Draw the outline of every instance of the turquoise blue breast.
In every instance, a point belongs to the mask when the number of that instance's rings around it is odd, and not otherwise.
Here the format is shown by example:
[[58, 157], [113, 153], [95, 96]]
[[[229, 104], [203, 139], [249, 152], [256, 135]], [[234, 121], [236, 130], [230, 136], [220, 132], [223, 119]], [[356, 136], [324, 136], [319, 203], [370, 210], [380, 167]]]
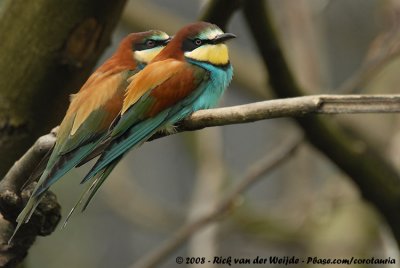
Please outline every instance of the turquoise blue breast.
[[215, 107], [231, 81], [233, 76], [233, 69], [231, 65], [222, 67], [218, 67], [208, 63], [195, 61], [188, 59], [188, 62], [200, 67], [209, 71], [209, 79], [203, 82], [192, 94], [177, 105], [170, 108], [167, 112], [171, 115], [167, 120], [169, 124], [173, 124], [185, 118], [192, 113], [199, 110]]
[[233, 76], [233, 69], [231, 65], [224, 67], [219, 67], [203, 62], [198, 62], [193, 61], [190, 62], [201, 67], [209, 71], [210, 73], [210, 78], [208, 82], [203, 84], [199, 90], [202, 92], [195, 102], [193, 104], [193, 111], [215, 107], [226, 89], [231, 81]]

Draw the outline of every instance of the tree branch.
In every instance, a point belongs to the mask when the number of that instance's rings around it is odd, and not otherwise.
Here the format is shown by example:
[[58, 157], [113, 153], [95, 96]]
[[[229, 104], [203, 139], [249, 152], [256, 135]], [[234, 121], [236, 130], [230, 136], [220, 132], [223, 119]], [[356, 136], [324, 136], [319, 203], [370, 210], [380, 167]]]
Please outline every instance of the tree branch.
[[[300, 117], [313, 114], [344, 114], [367, 113], [400, 113], [400, 95], [311, 95], [309, 96], [270, 100], [235, 106], [219, 108], [197, 111], [178, 125], [176, 133], [187, 131], [192, 131], [210, 127], [246, 123], [269, 119], [287, 117]], [[53, 147], [55, 140], [55, 129], [50, 134], [40, 137], [32, 147], [27, 151], [23, 157], [15, 163], [4, 178], [0, 183], [0, 193], [7, 190], [11, 191], [15, 191], [19, 189], [37, 166], [45, 154]], [[165, 132], [161, 132], [154, 135], [150, 140], [152, 140], [166, 136]]]
[[[12, 192], [16, 193], [20, 190], [37, 166], [46, 154], [54, 145], [56, 138], [57, 128], [55, 128], [50, 133], [39, 138], [29, 150], [17, 161], [14, 164], [6, 175], [0, 183], [0, 194], [7, 192]], [[17, 195], [15, 198], [18, 199]]]
[[285, 142], [283, 146], [280, 146], [271, 151], [263, 158], [249, 168], [244, 176], [236, 186], [232, 188], [226, 196], [217, 203], [214, 210], [200, 217], [196, 220], [183, 226], [172, 235], [170, 239], [167, 240], [154, 250], [137, 261], [131, 268], [149, 267], [155, 267], [161, 263], [166, 258], [183, 244], [195, 233], [210, 223], [221, 219], [234, 208], [237, 206], [237, 201], [241, 194], [249, 188], [266, 174], [281, 164], [291, 156], [301, 143], [302, 138], [298, 137], [291, 137]]
[[[322, 152], [354, 181], [359, 188], [364, 198], [374, 204], [386, 219], [393, 232], [398, 244], [400, 244], [400, 205], [400, 177], [396, 169], [377, 151], [365, 142], [365, 138], [354, 130], [350, 133], [341, 125], [328, 118], [312, 117], [300, 117], [295, 119], [304, 131], [309, 142]], [[303, 90], [297, 83], [289, 68], [280, 45], [265, 1], [253, 0], [243, 1], [243, 9], [246, 19], [268, 71], [270, 82], [277, 96], [283, 98], [305, 95]]]
[[[381, 113], [400, 112], [400, 95], [320, 95], [272, 100], [229, 107], [198, 111], [181, 123], [178, 128], [178, 132], [195, 130], [207, 127], [245, 123], [274, 118], [289, 117], [296, 117], [313, 114]], [[15, 163], [0, 183], [0, 206], [6, 218], [14, 219], [29, 196], [29, 190], [23, 192], [23, 201], [18, 196], [21, 187], [38, 165], [45, 154], [53, 147], [55, 140], [54, 130], [53, 132], [38, 139], [36, 143], [32, 146], [20, 160]], [[39, 233], [46, 234], [52, 231], [59, 219], [60, 212], [54, 196], [50, 193], [41, 206], [42, 210], [36, 216], [36, 220], [30, 221], [31, 226], [26, 226], [25, 230], [34, 229], [36, 233], [30, 238], [32, 243], [35, 235]], [[208, 223], [214, 220], [212, 215], [203, 218], [179, 231], [179, 241], [172, 247], [177, 247], [187, 239], [192, 233]], [[22, 248], [11, 252], [22, 252], [17, 259], [21, 259], [28, 248]], [[43, 230], [39, 228], [47, 221], [53, 223], [52, 228], [48, 226]], [[163, 137], [165, 133], [158, 133], [152, 139]], [[236, 193], [243, 191], [249, 186], [244, 185]], [[26, 233], [21, 233], [21, 237], [26, 237]], [[11, 225], [6, 228], [13, 229]], [[217, 209], [223, 209], [220, 205]], [[31, 245], [24, 243], [27, 247]], [[47, 210], [42, 208], [51, 208]]]
[[367, 113], [396, 113], [400, 112], [400, 95], [312, 95], [308, 96], [270, 100], [242, 105], [199, 111], [183, 121], [182, 125], [178, 130], [195, 130], [207, 127], [245, 123], [274, 118], [287, 117], [296, 117], [311, 114], [344, 114]]

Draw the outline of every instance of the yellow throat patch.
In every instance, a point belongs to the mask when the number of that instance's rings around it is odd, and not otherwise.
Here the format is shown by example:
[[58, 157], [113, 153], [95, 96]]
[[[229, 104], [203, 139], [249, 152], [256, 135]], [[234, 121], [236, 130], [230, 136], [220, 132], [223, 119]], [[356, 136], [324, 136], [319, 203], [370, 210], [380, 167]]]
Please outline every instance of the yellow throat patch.
[[228, 63], [229, 62], [229, 58], [228, 47], [224, 44], [218, 44], [214, 45], [208, 44], [209, 45], [204, 45], [189, 52], [185, 52], [185, 57], [198, 61], [208, 62], [214, 65], [224, 65]]
[[153, 58], [159, 54], [159, 52], [165, 47], [159, 46], [161, 47], [155, 47], [155, 48], [138, 51], [136, 51], [133, 53], [136, 61], [146, 63], [146, 64], [150, 62]]

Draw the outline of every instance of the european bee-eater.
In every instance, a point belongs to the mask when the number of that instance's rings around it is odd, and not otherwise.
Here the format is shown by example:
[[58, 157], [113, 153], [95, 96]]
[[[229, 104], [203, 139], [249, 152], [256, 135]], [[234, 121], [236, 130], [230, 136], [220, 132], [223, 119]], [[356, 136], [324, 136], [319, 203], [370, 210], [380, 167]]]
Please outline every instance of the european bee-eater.
[[152, 30], [145, 32], [130, 34], [122, 40], [115, 53], [96, 70], [88, 79], [77, 94], [72, 95], [70, 105], [58, 131], [55, 145], [42, 175], [27, 204], [16, 220], [18, 224], [14, 233], [16, 233], [21, 224], [28, 221], [42, 197], [49, 187], [66, 173], [77, 165], [83, 160], [101, 143], [111, 124], [120, 112], [122, 107], [125, 91], [129, 84], [128, 78], [139, 71], [157, 55], [165, 46], [169, 42], [170, 38], [167, 34], [161, 31]]
[[234, 38], [233, 34], [224, 32], [214, 24], [203, 22], [198, 22], [186, 26], [179, 31], [166, 46], [142, 71], [131, 78], [131, 82], [127, 89], [122, 109], [118, 120], [108, 134], [111, 141], [105, 149], [96, 163], [83, 180], [85, 182], [100, 173], [100, 177], [96, 178], [93, 183], [94, 191], [98, 188], [125, 153], [132, 148], [139, 146], [158, 131], [167, 129], [197, 110], [206, 109], [215, 106], [232, 79], [233, 71], [229, 58], [228, 51], [225, 41]]

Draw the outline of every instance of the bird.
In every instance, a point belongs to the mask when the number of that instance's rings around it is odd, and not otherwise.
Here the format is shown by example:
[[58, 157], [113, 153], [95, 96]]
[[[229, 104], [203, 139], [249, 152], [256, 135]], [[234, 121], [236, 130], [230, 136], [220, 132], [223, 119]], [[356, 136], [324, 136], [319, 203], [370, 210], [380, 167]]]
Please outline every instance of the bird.
[[233, 76], [233, 68], [230, 62], [228, 48], [225, 42], [237, 36], [231, 33], [224, 33], [217, 25], [206, 22], [195, 22], [184, 27], [176, 33], [164, 49], [140, 72], [132, 76], [131, 81], [126, 91], [122, 109], [115, 123], [109, 131], [108, 137], [110, 141], [95, 164], [81, 182], [83, 183], [96, 177], [92, 184], [96, 192], [115, 166], [128, 151], [141, 145], [157, 132], [173, 129], [174, 125], [194, 112], [203, 109], [211, 108], [217, 105], [219, 100], [230, 83]]
[[126, 36], [120, 43], [115, 53], [91, 74], [78, 93], [71, 95], [69, 108], [59, 127], [55, 144], [46, 166], [35, 187], [30, 198], [24, 208], [16, 219], [17, 225], [13, 234], [9, 241], [13, 238], [22, 224], [28, 222], [43, 196], [50, 186], [58, 180], [70, 170], [86, 161], [85, 159], [102, 143], [104, 137], [108, 132], [110, 126], [122, 108], [125, 90], [129, 83], [129, 77], [141, 70], [160, 52], [171, 39], [165, 32], [158, 30], [151, 30], [144, 32], [132, 33]]

